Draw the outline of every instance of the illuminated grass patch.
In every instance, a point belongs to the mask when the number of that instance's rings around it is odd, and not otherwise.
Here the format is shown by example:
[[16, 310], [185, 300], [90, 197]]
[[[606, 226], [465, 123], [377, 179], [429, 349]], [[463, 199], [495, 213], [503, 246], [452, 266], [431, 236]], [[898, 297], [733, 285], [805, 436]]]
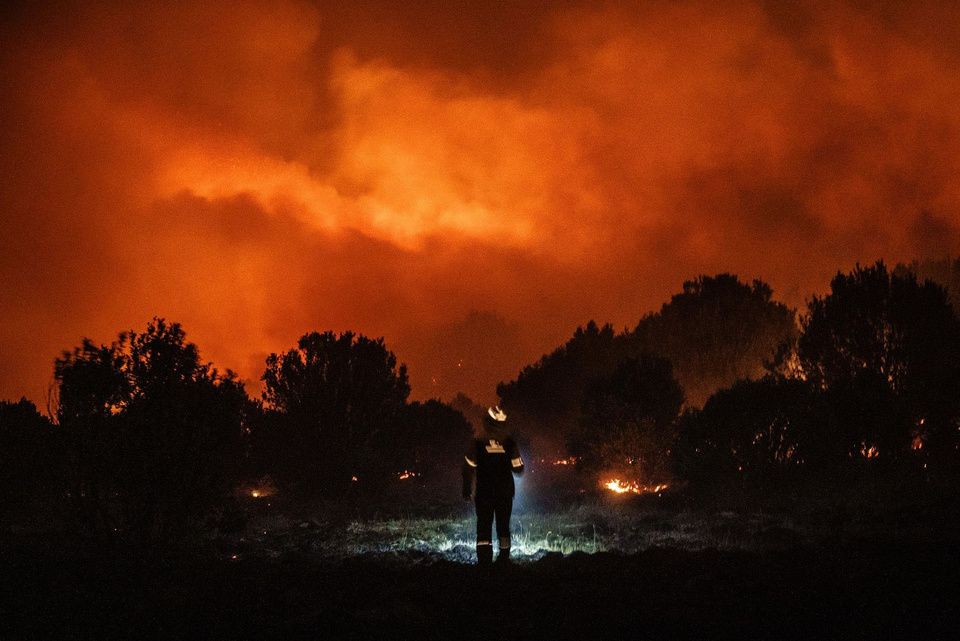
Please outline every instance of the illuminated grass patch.
[[[654, 547], [668, 547], [692, 550], [712, 548], [753, 550], [795, 544], [806, 538], [804, 532], [787, 519], [768, 515], [722, 512], [705, 514], [686, 511], [663, 513], [628, 509], [599, 503], [585, 505], [553, 513], [519, 512], [512, 517], [512, 557], [520, 562], [536, 560], [550, 553], [561, 554], [611, 552], [630, 554]], [[294, 554], [303, 554], [330, 559], [343, 559], [372, 554], [411, 560], [475, 562], [475, 520], [472, 514], [456, 514], [446, 518], [426, 518], [413, 515], [401, 518], [356, 518], [349, 520], [325, 521], [317, 519], [292, 520], [276, 515], [251, 521], [244, 536], [232, 542], [235, 548], [243, 547], [246, 555], [278, 557]]]

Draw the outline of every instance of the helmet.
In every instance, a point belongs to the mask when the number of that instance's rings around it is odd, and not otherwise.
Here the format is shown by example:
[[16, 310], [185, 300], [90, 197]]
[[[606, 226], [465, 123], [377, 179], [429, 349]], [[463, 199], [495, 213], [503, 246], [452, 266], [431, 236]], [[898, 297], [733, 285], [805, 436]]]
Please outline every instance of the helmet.
[[505, 421], [506, 421], [506, 414], [497, 406], [488, 408], [487, 415], [485, 418], [489, 424], [496, 425]]

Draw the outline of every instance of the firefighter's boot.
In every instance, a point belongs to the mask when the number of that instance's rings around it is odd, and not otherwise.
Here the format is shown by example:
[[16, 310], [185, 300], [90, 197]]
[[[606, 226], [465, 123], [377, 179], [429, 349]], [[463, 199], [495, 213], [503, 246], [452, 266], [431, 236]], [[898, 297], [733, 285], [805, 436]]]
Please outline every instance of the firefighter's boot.
[[497, 559], [497, 563], [502, 564], [510, 563], [511, 542], [509, 538], [501, 538], [499, 541], [499, 553]]
[[483, 566], [487, 566], [491, 564], [493, 560], [493, 548], [490, 542], [485, 543], [477, 543], [477, 551], [478, 565]]

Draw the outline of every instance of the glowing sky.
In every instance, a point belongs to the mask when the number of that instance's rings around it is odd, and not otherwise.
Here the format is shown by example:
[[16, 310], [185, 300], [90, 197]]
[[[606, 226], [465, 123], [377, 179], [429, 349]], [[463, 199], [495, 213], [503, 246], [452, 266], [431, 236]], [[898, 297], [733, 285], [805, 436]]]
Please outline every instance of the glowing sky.
[[833, 273], [861, 263], [956, 255], [960, 246], [960, 4], [953, 2], [743, 0], [525, 3], [422, 1], [398, 2], [281, 1], [27, 4], [0, 16], [0, 146], [0, 397], [45, 402], [55, 357], [87, 336], [107, 343], [122, 329], [142, 330], [154, 315], [180, 322], [205, 359], [237, 371], [255, 394], [266, 354], [290, 348], [306, 331], [348, 330], [381, 337], [409, 367], [415, 398], [449, 397], [460, 388], [484, 403], [494, 400], [494, 385], [561, 343], [589, 319], [632, 327], [699, 273], [729, 272], [770, 282], [777, 297], [795, 306], [825, 289]]

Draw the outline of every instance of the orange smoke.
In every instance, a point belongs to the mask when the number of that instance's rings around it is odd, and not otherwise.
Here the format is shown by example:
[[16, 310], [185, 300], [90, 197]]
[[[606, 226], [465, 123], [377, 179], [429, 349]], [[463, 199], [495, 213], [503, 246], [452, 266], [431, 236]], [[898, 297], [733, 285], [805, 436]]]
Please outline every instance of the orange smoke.
[[5, 122], [0, 177], [0, 233], [7, 241], [0, 262], [0, 397], [44, 401], [54, 358], [86, 335], [103, 342], [158, 315], [181, 322], [206, 359], [238, 371], [255, 392], [266, 354], [289, 348], [305, 331], [349, 329], [384, 338], [409, 366], [415, 397], [451, 397], [461, 389], [482, 403], [492, 403], [494, 386], [554, 347], [590, 318], [629, 327], [699, 273], [731, 272], [767, 281], [792, 306], [823, 290], [833, 272], [883, 257], [889, 262], [958, 253], [960, 112], [960, 11], [952, 2], [800, 3], [725, 2], [607, 3], [600, 8], [544, 1], [516, 11], [482, 3], [344, 3], [277, 0], [147, 5], [77, 3], [14, 11], [1, 29]]

